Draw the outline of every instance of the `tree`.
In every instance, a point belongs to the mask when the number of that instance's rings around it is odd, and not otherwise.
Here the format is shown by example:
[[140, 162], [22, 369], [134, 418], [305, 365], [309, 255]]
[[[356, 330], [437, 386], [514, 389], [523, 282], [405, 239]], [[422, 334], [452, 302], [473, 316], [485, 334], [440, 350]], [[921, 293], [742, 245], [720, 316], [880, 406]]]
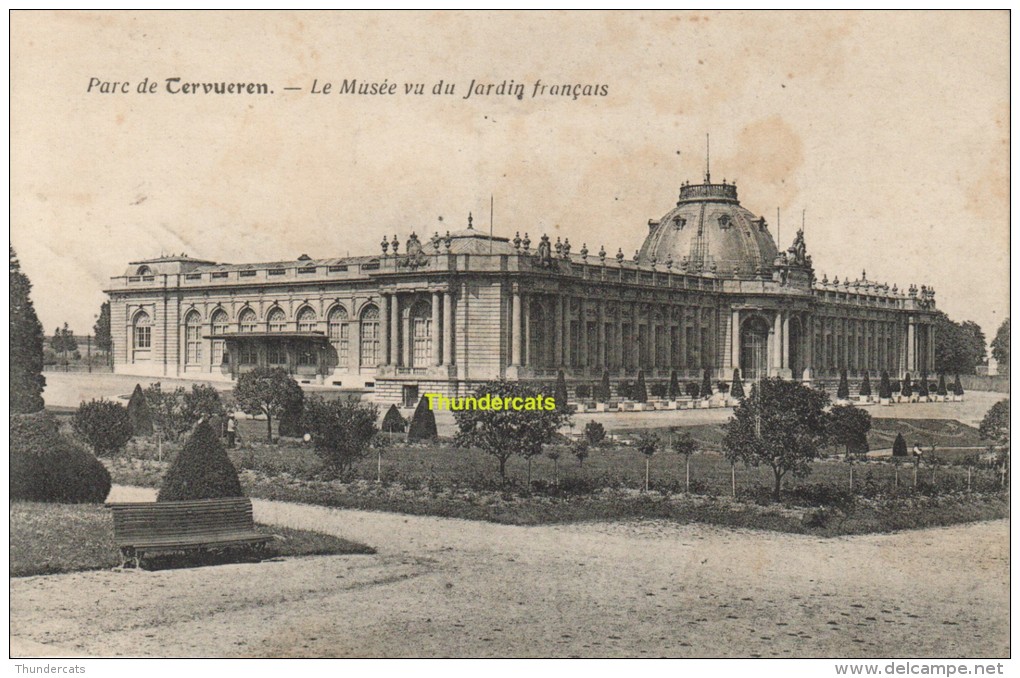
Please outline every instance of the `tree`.
[[22, 271], [14, 249], [10, 246], [9, 258], [9, 405], [11, 414], [25, 414], [40, 411], [45, 406], [42, 394], [46, 382], [43, 376], [43, 351], [44, 339], [42, 326], [38, 319], [30, 297], [31, 283]]
[[191, 426], [186, 416], [184, 401], [185, 389], [181, 385], [170, 391], [164, 391], [160, 382], [155, 382], [142, 391], [152, 418], [153, 427], [168, 439], [175, 440], [183, 433], [187, 431]]
[[421, 442], [433, 440], [438, 436], [437, 426], [434, 413], [430, 407], [427, 398], [421, 397], [413, 415], [408, 431], [407, 440], [410, 443]]
[[554, 483], [558, 486], [558, 462], [562, 455], [560, 448], [552, 447], [546, 452], [546, 456], [554, 462]]
[[982, 420], [979, 426], [979, 433], [982, 439], [990, 440], [997, 448], [997, 460], [1001, 468], [1001, 484], [1005, 485], [1006, 474], [1010, 455], [1010, 405], [1008, 399], [1003, 399], [992, 406]]
[[72, 419], [72, 428], [92, 449], [97, 456], [112, 455], [122, 450], [132, 437], [132, 429], [130, 419], [126, 408], [118, 403], [102, 400], [93, 400], [79, 406]]
[[11, 500], [64, 503], [101, 503], [106, 499], [111, 487], [111, 477], [104, 465], [80, 443], [58, 432], [58, 426], [52, 415], [42, 410], [31, 414], [14, 414], [10, 416], [9, 441], [9, 487]]
[[67, 360], [67, 354], [77, 351], [78, 347], [77, 341], [72, 330], [70, 330], [68, 325], [65, 321], [62, 328], [59, 328], [55, 331], [54, 336], [50, 343], [53, 350], [63, 354], [65, 363]]
[[647, 492], [649, 488], [650, 459], [656, 452], [660, 446], [661, 442], [657, 434], [650, 432], [642, 432], [635, 441], [635, 449], [645, 456], [645, 463], [646, 469], [644, 487], [644, 491]]
[[570, 412], [569, 401], [569, 397], [565, 380], [564, 370], [559, 369], [554, 389], [554, 396], [557, 409], [561, 409], [565, 412]]
[[583, 438], [574, 442], [571, 446], [571, 453], [578, 461], [579, 467], [583, 466], [583, 462], [589, 455], [589, 442]]
[[611, 391], [610, 378], [607, 370], [603, 370], [599, 391], [597, 398], [600, 403], [608, 403], [611, 397]]
[[218, 437], [208, 422], [201, 421], [194, 429], [181, 450], [174, 459], [165, 475], [157, 497], [157, 502], [193, 500], [244, 496], [237, 473]]
[[823, 409], [828, 403], [828, 395], [795, 382], [776, 378], [765, 378], [752, 387], [750, 395], [742, 401], [724, 427], [723, 447], [732, 464], [738, 460], [755, 467], [765, 465], [773, 471], [775, 481], [773, 495], [774, 501], [779, 501], [783, 478], [789, 473], [797, 477], [805, 477], [810, 471], [810, 464], [819, 454], [819, 448], [826, 443], [826, 419]]
[[678, 379], [677, 371], [675, 369], [671, 371], [669, 385], [667, 396], [670, 401], [676, 401], [681, 395], [681, 391]]
[[189, 428], [202, 419], [210, 422], [216, 432], [220, 429], [212, 424], [226, 416], [226, 411], [218, 392], [214, 387], [208, 385], [194, 384], [191, 390], [182, 394], [182, 406], [185, 425]]
[[685, 430], [672, 440], [672, 450], [685, 459], [685, 492], [690, 494], [690, 457], [699, 450], [697, 443], [691, 435], [689, 431]]
[[283, 410], [280, 414], [278, 428], [278, 432], [281, 437], [301, 438], [306, 432], [303, 424], [304, 412], [304, 395], [299, 387], [300, 398], [295, 396]]
[[601, 423], [591, 420], [585, 426], [583, 430], [584, 439], [592, 447], [598, 446], [604, 439], [606, 435], [604, 427]]
[[867, 397], [872, 395], [872, 391], [869, 374], [866, 370], [859, 390], [859, 396]]
[[840, 400], [845, 400], [849, 398], [849, 389], [848, 378], [846, 369], [842, 369], [840, 372], [840, 378], [837, 390], [837, 398]]
[[384, 417], [382, 424], [382, 431], [386, 433], [404, 433], [408, 424], [397, 408], [396, 404], [392, 404]]
[[258, 367], [243, 374], [238, 378], [233, 392], [236, 403], [244, 412], [250, 415], [264, 414], [267, 418], [267, 439], [272, 444], [272, 420], [285, 410], [294, 407], [294, 403], [303, 400], [303, 394], [297, 382], [282, 368], [273, 368]]
[[356, 463], [367, 456], [379, 430], [376, 425], [378, 414], [376, 406], [350, 398], [340, 398], [328, 401], [319, 396], [312, 396], [305, 404], [304, 426], [311, 435], [315, 450], [327, 474], [333, 477], [342, 477], [350, 472]]
[[700, 390], [700, 396], [703, 398], [709, 398], [713, 395], [713, 391], [709, 369], [707, 367], [704, 371], [703, 378]]
[[735, 399], [739, 400], [745, 398], [745, 392], [741, 378], [739, 369], [734, 369], [733, 372], [732, 385], [730, 389], [730, 396]]
[[1010, 319], [1006, 318], [997, 330], [995, 337], [991, 344], [991, 349], [992, 355], [1004, 372], [1009, 372], [1010, 352]]
[[883, 370], [880, 377], [879, 394], [880, 399], [883, 399], [887, 400], [891, 398], [892, 394], [892, 390], [888, 372]]
[[643, 370], [639, 370], [637, 381], [632, 397], [635, 402], [643, 403], [647, 402], [648, 396]]
[[104, 301], [101, 305], [99, 315], [93, 329], [95, 340], [96, 349], [109, 353], [113, 350], [113, 346], [111, 330], [110, 301]]
[[[514, 455], [529, 458], [541, 453], [543, 446], [550, 443], [559, 428], [570, 421], [569, 414], [558, 407], [554, 409], [467, 409], [453, 412], [459, 431], [456, 438], [457, 445], [477, 447], [496, 458], [499, 464], [499, 473], [502, 483], [506, 484], [506, 463]], [[535, 404], [542, 395], [521, 382], [495, 381], [481, 385], [474, 394], [479, 397], [489, 394], [493, 401], [509, 398], [516, 399], [526, 407], [528, 403]]]
[[850, 489], [853, 490], [853, 463], [864, 456], [868, 450], [867, 434], [872, 424], [871, 415], [862, 409], [851, 405], [837, 405], [832, 407], [827, 416], [826, 427], [826, 432], [829, 439], [833, 444], [842, 444], [845, 449], [845, 459], [850, 465]]
[[908, 454], [906, 442], [901, 433], [897, 433], [892, 450], [893, 457], [907, 457]]
[[983, 361], [985, 354], [985, 338], [981, 327], [971, 321], [960, 323], [953, 321], [942, 311], [936, 311], [933, 321], [935, 362], [933, 366], [936, 372], [958, 372], [973, 375], [975, 366]]
[[129, 400], [127, 407], [127, 412], [133, 436], [147, 436], [153, 434], [153, 426], [152, 415], [149, 409], [144, 392], [140, 384], [136, 384], [135, 388]]

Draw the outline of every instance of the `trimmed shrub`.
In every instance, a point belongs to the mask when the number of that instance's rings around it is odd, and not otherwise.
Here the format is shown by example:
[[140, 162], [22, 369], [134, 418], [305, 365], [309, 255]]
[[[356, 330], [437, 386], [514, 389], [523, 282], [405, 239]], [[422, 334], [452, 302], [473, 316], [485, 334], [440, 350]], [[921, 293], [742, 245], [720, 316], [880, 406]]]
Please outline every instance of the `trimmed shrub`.
[[901, 433], [898, 433], [894, 442], [892, 450], [895, 457], [904, 457], [908, 456], [907, 447], [906, 443]]
[[920, 378], [917, 385], [917, 392], [920, 397], [925, 397], [929, 396], [928, 381], [926, 372], [922, 371]]
[[111, 455], [121, 451], [132, 437], [132, 429], [127, 409], [118, 403], [102, 400], [93, 400], [79, 406], [72, 419], [72, 427], [75, 433], [88, 444], [96, 455]]
[[633, 392], [633, 401], [641, 403], [647, 402], [648, 397], [643, 370], [639, 370], [637, 382]]
[[368, 455], [379, 431], [376, 425], [378, 414], [377, 407], [352, 398], [336, 399], [327, 401], [320, 396], [311, 396], [307, 403], [305, 424], [311, 434], [316, 453], [322, 462], [325, 475], [334, 478], [346, 476], [360, 460]]
[[407, 422], [400, 412], [396, 405], [392, 404], [384, 417], [381, 430], [386, 433], [405, 433], [407, 426]]
[[559, 370], [557, 376], [554, 393], [554, 397], [557, 410], [564, 411], [569, 411], [569, 396], [565, 380], [564, 370]]
[[860, 396], [872, 396], [872, 391], [870, 381], [869, 373], [866, 371], [863, 379], [860, 386], [859, 393]]
[[960, 379], [959, 374], [956, 374], [954, 383], [953, 388], [953, 393], [957, 396], [964, 396], [964, 391]]
[[604, 427], [601, 423], [594, 421], [589, 421], [583, 430], [584, 439], [585, 439], [589, 446], [594, 447], [599, 445], [604, 440], [606, 435]]
[[623, 399], [632, 399], [634, 387], [630, 381], [624, 380], [618, 384], [617, 388], [618, 396]]
[[906, 374], [902, 382], [901, 395], [906, 397], [910, 397], [913, 391], [911, 382], [911, 378], [910, 373], [906, 373]]
[[693, 398], [698, 398], [700, 391], [698, 384], [694, 382], [688, 382], [685, 386], [685, 392], [688, 397]]
[[598, 402], [606, 403], [611, 399], [611, 389], [610, 380], [608, 372], [604, 370], [602, 374], [600, 389], [597, 395]]
[[716, 383], [716, 392], [723, 394], [727, 394], [730, 389], [730, 384], [726, 382], [721, 381]]
[[739, 369], [734, 369], [733, 373], [732, 384], [730, 391], [731, 398], [742, 399], [745, 397], [745, 393], [741, 378]]
[[588, 400], [591, 394], [591, 391], [589, 386], [585, 384], [579, 384], [575, 389], [576, 397], [578, 401], [584, 401]]
[[218, 437], [208, 422], [202, 421], [197, 424], [165, 474], [157, 498], [159, 502], [238, 497], [244, 496], [237, 473]]
[[304, 425], [305, 403], [305, 399], [302, 391], [299, 398], [295, 392], [295, 397], [290, 400], [280, 414], [278, 428], [278, 434], [283, 437], [301, 438], [306, 432]]
[[434, 413], [429, 407], [427, 398], [421, 397], [414, 413], [408, 430], [407, 437], [407, 442], [418, 442], [432, 440], [438, 436], [437, 428]]
[[700, 391], [700, 396], [703, 398], [708, 398], [712, 396], [713, 392], [709, 369], [705, 368]]
[[849, 398], [849, 387], [847, 373], [847, 369], [842, 369], [840, 372], [840, 379], [837, 390], [837, 398], [841, 400], [845, 400]]
[[668, 384], [660, 382], [652, 385], [650, 389], [651, 395], [655, 398], [665, 398], [668, 392]]
[[83, 446], [60, 434], [55, 419], [44, 411], [32, 414], [10, 416], [10, 486], [10, 499], [15, 500], [60, 503], [99, 503], [104, 502], [111, 488], [111, 477], [100, 461]]
[[152, 414], [150, 410], [143, 390], [140, 384], [136, 384], [129, 401], [127, 408], [127, 412], [132, 430], [133, 436], [148, 436], [153, 434], [153, 425]]
[[675, 400], [680, 397], [681, 391], [676, 370], [672, 370], [671, 373], [667, 395], [670, 400]]
[[883, 370], [880, 378], [879, 393], [879, 397], [885, 399], [891, 398], [892, 392], [892, 388], [889, 377], [888, 372]]

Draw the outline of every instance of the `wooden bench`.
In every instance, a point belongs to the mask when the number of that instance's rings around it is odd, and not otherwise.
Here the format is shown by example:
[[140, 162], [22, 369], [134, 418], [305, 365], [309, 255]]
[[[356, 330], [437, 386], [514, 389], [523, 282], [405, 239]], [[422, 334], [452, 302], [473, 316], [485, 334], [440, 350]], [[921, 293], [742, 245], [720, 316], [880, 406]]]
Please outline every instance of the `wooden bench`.
[[114, 537], [121, 554], [121, 568], [133, 559], [136, 568], [140, 568], [142, 555], [160, 553], [175, 553], [196, 550], [220, 550], [237, 547], [251, 547], [259, 551], [274, 537], [255, 532], [251, 501], [244, 497], [166, 502], [128, 503], [106, 503], [112, 511], [114, 523]]

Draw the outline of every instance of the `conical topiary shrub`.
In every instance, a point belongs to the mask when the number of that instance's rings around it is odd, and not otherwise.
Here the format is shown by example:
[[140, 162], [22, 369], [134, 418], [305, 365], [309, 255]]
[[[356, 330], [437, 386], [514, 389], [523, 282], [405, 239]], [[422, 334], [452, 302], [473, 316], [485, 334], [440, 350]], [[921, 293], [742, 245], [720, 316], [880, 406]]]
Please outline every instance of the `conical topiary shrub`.
[[648, 396], [643, 370], [639, 370], [637, 382], [634, 388], [633, 399], [636, 402], [643, 403], [647, 402]]
[[165, 475], [156, 501], [179, 501], [244, 496], [236, 470], [212, 428], [206, 421], [199, 421]]
[[866, 370], [859, 390], [859, 395], [863, 397], [869, 397], [872, 395], [872, 391], [870, 381], [869, 373]]
[[154, 431], [152, 419], [152, 415], [150, 410], [142, 388], [140, 384], [136, 384], [127, 406], [127, 411], [133, 435], [136, 436], [145, 436], [152, 435]]
[[917, 390], [920, 397], [927, 398], [929, 394], [928, 385], [927, 372], [922, 370]]
[[954, 395], [959, 396], [964, 396], [964, 390], [960, 378], [959, 374], [956, 374], [954, 383], [953, 390]]
[[845, 400], [849, 398], [849, 389], [848, 378], [846, 369], [842, 369], [840, 372], [840, 379], [837, 390], [837, 398], [841, 400]]
[[414, 413], [408, 430], [407, 437], [407, 442], [418, 442], [432, 440], [436, 438], [438, 434], [434, 413], [429, 406], [427, 398], [422, 397], [419, 401]]
[[880, 377], [879, 394], [880, 399], [891, 399], [892, 393], [890, 379], [887, 371], [883, 370]]
[[678, 379], [677, 371], [674, 368], [671, 372], [668, 393], [668, 399], [675, 402], [681, 395], [681, 391]]
[[556, 409], [562, 411], [569, 411], [569, 397], [565, 380], [565, 376], [563, 370], [559, 370], [557, 376], [554, 393], [554, 397], [556, 405]]
[[713, 391], [709, 369], [705, 368], [700, 391], [700, 396], [703, 398], [709, 398], [713, 395]]
[[383, 420], [381, 430], [385, 433], [403, 433], [406, 431], [407, 423], [403, 416], [401, 415], [397, 407], [394, 403], [388, 410]]
[[893, 446], [893, 456], [898, 457], [904, 457], [908, 456], [907, 447], [906, 443], [901, 433], [898, 433]]
[[944, 374], [940, 374], [938, 384], [937, 391], [937, 395], [945, 397], [948, 393], [946, 385], [945, 380]]
[[912, 390], [911, 377], [910, 373], [906, 373], [902, 382], [901, 395], [908, 397], [908, 398], [912, 396]]
[[602, 377], [598, 395], [599, 402], [604, 403], [608, 403], [611, 397], [611, 386], [608, 371], [604, 370], [602, 374]]
[[11, 500], [62, 503], [101, 503], [106, 499], [111, 487], [111, 477], [104, 465], [87, 449], [72, 439], [59, 433], [57, 423], [51, 414], [42, 411], [31, 414], [11, 415], [9, 419], [9, 487]]
[[732, 383], [730, 391], [730, 397], [737, 399], [742, 399], [745, 397], [745, 393], [741, 378], [739, 369], [734, 369]]

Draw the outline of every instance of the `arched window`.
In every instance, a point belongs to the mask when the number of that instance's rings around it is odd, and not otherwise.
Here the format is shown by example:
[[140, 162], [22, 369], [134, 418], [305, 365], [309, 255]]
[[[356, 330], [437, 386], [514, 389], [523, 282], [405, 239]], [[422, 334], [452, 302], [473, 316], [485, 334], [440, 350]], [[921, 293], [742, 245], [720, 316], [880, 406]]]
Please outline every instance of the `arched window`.
[[328, 319], [328, 338], [336, 350], [338, 367], [344, 367], [348, 366], [349, 353], [349, 326], [347, 310], [340, 306], [336, 306], [330, 313]]
[[431, 306], [427, 301], [420, 301], [412, 307], [410, 316], [411, 326], [412, 366], [419, 367], [424, 367], [430, 364], [432, 339]]
[[[226, 333], [228, 328], [228, 316], [225, 310], [221, 309], [217, 309], [213, 314], [211, 320], [211, 334], [216, 335], [221, 335]], [[226, 355], [225, 350], [225, 342], [221, 339], [214, 339], [212, 342], [212, 365], [215, 366], [222, 364], [225, 360]]]
[[376, 367], [380, 361], [379, 351], [380, 314], [377, 306], [369, 303], [361, 313], [361, 357], [360, 364], [364, 367]]
[[185, 321], [185, 363], [189, 366], [201, 365], [202, 353], [201, 324], [201, 316], [197, 310], [193, 310], [187, 314]]
[[147, 265], [142, 265], [136, 270], [136, 275], [143, 276], [147, 276], [152, 275], [152, 270]]
[[271, 332], [281, 332], [286, 330], [286, 317], [284, 311], [279, 308], [275, 308], [268, 314], [267, 318], [268, 330]]
[[238, 319], [240, 332], [245, 333], [252, 333], [256, 331], [256, 315], [254, 309], [247, 308], [241, 312]]
[[134, 346], [136, 349], [149, 350], [151, 347], [151, 318], [145, 311], [141, 311], [135, 316], [134, 323]]
[[312, 331], [316, 330], [316, 313], [311, 307], [305, 307], [298, 313], [297, 320], [297, 327], [298, 331]]

